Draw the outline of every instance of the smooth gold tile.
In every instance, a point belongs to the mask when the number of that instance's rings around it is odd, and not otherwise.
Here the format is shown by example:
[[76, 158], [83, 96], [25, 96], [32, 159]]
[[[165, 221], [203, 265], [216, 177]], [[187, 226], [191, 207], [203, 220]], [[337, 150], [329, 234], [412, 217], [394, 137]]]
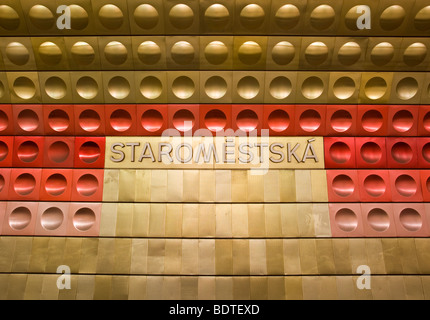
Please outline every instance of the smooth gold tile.
[[233, 298], [233, 278], [229, 277], [216, 277], [215, 280], [215, 294], [216, 300], [232, 300]]
[[181, 274], [187, 274], [185, 275], [194, 274], [198, 274], [199, 252], [199, 241], [196, 239], [182, 239], [182, 259]]
[[250, 239], [249, 242], [249, 246], [250, 268], [250, 275], [267, 275], [267, 262], [266, 243], [266, 239]]
[[[201, 300], [215, 300], [216, 298], [215, 292], [216, 282], [216, 277], [199, 277], [198, 280], [198, 299]], [[234, 282], [234, 277], [233, 280]]]
[[250, 275], [250, 240], [235, 240], [232, 245], [233, 265], [233, 275]]
[[[166, 237], [180, 237], [185, 236], [183, 237], [190, 236], [182, 230], [185, 225], [184, 222], [184, 210], [185, 206], [182, 204], [167, 204], [166, 206], [165, 229], [165, 233]], [[159, 206], [164, 206], [164, 204], [156, 204]]]

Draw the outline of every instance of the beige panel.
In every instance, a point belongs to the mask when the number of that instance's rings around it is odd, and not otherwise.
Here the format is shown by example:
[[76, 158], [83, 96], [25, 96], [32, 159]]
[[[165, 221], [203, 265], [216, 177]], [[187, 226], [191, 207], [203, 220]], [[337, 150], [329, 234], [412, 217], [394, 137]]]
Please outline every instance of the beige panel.
[[[187, 236], [187, 233], [183, 232], [182, 229], [184, 225], [184, 205], [180, 204], [168, 204], [166, 206], [165, 229], [165, 233], [166, 237], [176, 237]], [[157, 206], [164, 206], [164, 204], [157, 204]]]
[[232, 233], [233, 237], [247, 237], [250, 235], [249, 226], [249, 214], [248, 205], [246, 204], [232, 204]]
[[296, 103], [297, 79], [297, 72], [289, 72], [273, 71], [271, 72], [266, 72], [265, 77], [265, 84], [264, 103]]
[[38, 73], [34, 72], [8, 72], [7, 75], [9, 85], [9, 89], [11, 94], [11, 99], [10, 99], [12, 103], [41, 103], [40, 91], [39, 82], [39, 78]]
[[144, 300], [146, 297], [146, 277], [142, 276], [131, 276], [129, 282], [129, 297], [128, 295], [129, 300]]
[[201, 300], [215, 300], [215, 293], [216, 277], [199, 277], [198, 280], [198, 299]]
[[1, 64], [2, 70], [16, 70], [14, 71], [23, 70], [32, 70], [36, 69], [36, 64], [32, 45], [31, 38], [25, 37], [15, 38], [9, 37], [5, 37], [0, 39], [0, 52], [3, 59]]
[[73, 102], [78, 103], [82, 103], [86, 104], [91, 103], [104, 103], [104, 95], [103, 93], [104, 85], [102, 76], [102, 72], [72, 72], [70, 75], [73, 88]]
[[215, 296], [217, 300], [232, 300], [233, 298], [233, 279], [230, 277], [216, 277], [215, 284], [216, 284], [215, 291]]
[[211, 72], [202, 72], [200, 75], [200, 103], [232, 103], [232, 99], [233, 93], [232, 83], [233, 73], [229, 71], [217, 71]]
[[394, 73], [391, 89], [390, 103], [395, 104], [419, 104], [421, 99], [422, 94], [422, 90], [427, 90], [423, 85], [425, 78], [425, 73], [398, 72]]
[[329, 87], [329, 73], [315, 72], [299, 72], [297, 78], [296, 103], [326, 103], [328, 95]]
[[[136, 96], [135, 73], [132, 71], [129, 72], [123, 71], [118, 76], [118, 72], [102, 72], [104, 87], [103, 89], [104, 93], [104, 99], [105, 103], [132, 103], [136, 102]], [[133, 114], [132, 117], [136, 117]]]
[[214, 70], [233, 70], [233, 36], [218, 36], [214, 37], [201, 35], [200, 38], [200, 65], [201, 69]]
[[355, 72], [354, 73], [350, 72], [331, 72], [330, 75], [329, 85], [328, 100], [329, 103], [337, 103], [341, 104], [352, 103], [358, 103], [359, 99], [360, 88], [361, 80], [361, 73]]
[[65, 37], [64, 39], [66, 50], [68, 56], [68, 60], [71, 70], [101, 70], [100, 53], [98, 43], [98, 37]]
[[182, 241], [179, 239], [170, 239], [166, 241], [165, 253], [164, 272], [166, 274], [181, 274], [181, 258], [186, 254], [182, 247]]
[[67, 55], [65, 42], [63, 37], [31, 37], [34, 55], [38, 71], [39, 70], [68, 70], [70, 69]]

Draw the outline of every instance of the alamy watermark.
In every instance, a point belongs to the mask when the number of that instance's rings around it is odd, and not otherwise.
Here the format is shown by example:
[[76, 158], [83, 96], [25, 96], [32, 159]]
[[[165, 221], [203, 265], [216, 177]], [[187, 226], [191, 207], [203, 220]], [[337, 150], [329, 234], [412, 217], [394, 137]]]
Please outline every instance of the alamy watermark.
[[60, 265], [57, 269], [57, 274], [61, 274], [62, 275], [58, 277], [56, 284], [58, 289], [61, 290], [70, 290], [71, 288], [71, 270], [69, 266], [65, 265]]

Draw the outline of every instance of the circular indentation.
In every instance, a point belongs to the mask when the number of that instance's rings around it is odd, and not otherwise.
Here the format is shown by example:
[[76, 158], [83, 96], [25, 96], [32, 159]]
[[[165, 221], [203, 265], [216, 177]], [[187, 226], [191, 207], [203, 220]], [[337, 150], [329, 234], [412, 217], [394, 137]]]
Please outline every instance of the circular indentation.
[[205, 26], [209, 27], [212, 31], [224, 31], [229, 22], [229, 18], [230, 18], [229, 12], [227, 8], [221, 4], [214, 4], [210, 6], [209, 6], [205, 12], [204, 18], [205, 20]]
[[57, 132], [62, 132], [68, 129], [70, 124], [70, 120], [68, 114], [64, 111], [60, 109], [56, 109], [52, 111], [51, 111], [48, 116], [48, 124], [51, 129]]
[[427, 112], [423, 118], [423, 126], [426, 131], [430, 132], [430, 112]]
[[88, 14], [85, 9], [78, 5], [73, 4], [69, 6], [71, 18], [71, 28], [77, 30], [81, 30], [85, 29], [88, 25], [89, 21]]
[[259, 94], [260, 90], [260, 85], [257, 79], [251, 76], [246, 76], [242, 78], [238, 81], [237, 88], [237, 92], [241, 98], [249, 100], [254, 98]]
[[338, 58], [339, 62], [345, 66], [350, 66], [356, 63], [357, 63], [361, 56], [362, 52], [360, 45], [355, 42], [347, 42], [339, 49], [338, 54]]
[[0, 5], [0, 26], [7, 30], [14, 30], [18, 28], [20, 24], [20, 18], [17, 12], [11, 7], [7, 5]]
[[70, 154], [70, 149], [68, 145], [65, 142], [61, 141], [56, 141], [49, 146], [48, 152], [48, 156], [49, 160], [55, 163], [59, 164], [67, 160]]
[[391, 31], [397, 29], [403, 22], [405, 18], [406, 14], [405, 10], [401, 6], [397, 5], [392, 5], [384, 10], [381, 15], [379, 21], [381, 28], [387, 31]]
[[140, 86], [140, 91], [143, 96], [148, 99], [156, 99], [160, 97], [162, 93], [163, 89], [163, 87], [161, 81], [157, 78], [153, 76], [149, 76], [142, 79]]
[[80, 41], [74, 44], [71, 49], [71, 54], [75, 62], [79, 65], [85, 66], [89, 65], [94, 62], [95, 56], [95, 52], [92, 46], [86, 42]]
[[79, 231], [84, 232], [89, 230], [94, 226], [96, 218], [94, 211], [89, 208], [81, 208], [74, 214], [73, 219], [73, 224], [75, 228]]
[[150, 132], [155, 132], [161, 129], [163, 125], [164, 120], [162, 114], [158, 111], [154, 109], [150, 109], [145, 111], [142, 115], [141, 122], [142, 127], [146, 130]]
[[283, 76], [281, 76], [274, 78], [271, 82], [269, 87], [269, 91], [272, 97], [279, 100], [287, 98], [291, 93], [292, 89], [292, 85], [291, 81], [287, 78]]
[[222, 77], [218, 76], [213, 76], [208, 79], [205, 84], [205, 94], [212, 99], [219, 99], [224, 97], [227, 92], [227, 84], [225, 80]]
[[135, 9], [134, 14], [134, 19], [136, 23], [140, 28], [145, 29], [152, 29], [156, 27], [159, 21], [159, 14], [157, 10], [152, 5], [148, 4], [141, 4]]
[[378, 111], [376, 110], [367, 110], [363, 115], [361, 121], [362, 126], [365, 131], [370, 132], [375, 132], [379, 130], [382, 127], [383, 123], [383, 118], [382, 114]]
[[21, 66], [25, 65], [29, 60], [30, 56], [30, 54], [27, 48], [22, 44], [18, 42], [12, 42], [6, 45], [5, 52], [7, 57], [13, 64]]
[[116, 76], [109, 81], [108, 86], [108, 90], [111, 96], [119, 100], [124, 99], [128, 97], [131, 89], [128, 80], [120, 76]]
[[4, 189], [5, 183], [6, 183], [4, 178], [3, 175], [0, 174], [0, 192]]
[[0, 110], [0, 131], [3, 131], [7, 129], [9, 125], [9, 119], [7, 115], [4, 111]]
[[30, 109], [24, 109], [18, 114], [17, 123], [21, 130], [28, 132], [31, 132], [35, 130], [39, 127], [39, 118], [37, 114], [37, 113]]
[[110, 63], [114, 65], [121, 65], [126, 62], [128, 56], [128, 52], [126, 47], [120, 42], [116, 41], [112, 41], [108, 43], [104, 49], [104, 53], [106, 60]]
[[281, 132], [285, 130], [289, 127], [290, 123], [290, 119], [289, 115], [286, 111], [279, 109], [278, 109], [271, 112], [268, 118], [268, 125], [270, 129], [276, 132]]
[[76, 88], [78, 95], [84, 99], [88, 100], [92, 99], [96, 97], [99, 89], [98, 84], [94, 79], [88, 76], [84, 76], [77, 81]]
[[219, 41], [214, 41], [209, 43], [206, 47], [204, 52], [206, 60], [211, 64], [216, 65], [218, 65], [223, 63], [227, 60], [229, 52], [227, 47], [223, 42]]
[[411, 99], [417, 95], [418, 91], [418, 84], [417, 80], [411, 77], [406, 77], [399, 81], [396, 88], [396, 92], [398, 97], [403, 100], [407, 100]]
[[171, 50], [171, 54], [172, 58], [177, 64], [184, 65], [189, 64], [194, 60], [195, 54], [195, 50], [194, 48], [189, 42], [185, 41], [179, 41], [174, 44]]
[[8, 222], [10, 227], [15, 230], [19, 231], [25, 229], [31, 222], [32, 217], [31, 212], [28, 208], [24, 207], [18, 207], [13, 210], [9, 216]]
[[414, 19], [414, 24], [416, 29], [423, 31], [426, 31], [430, 29], [430, 5], [421, 9], [416, 15]]
[[378, 44], [372, 49], [370, 56], [372, 63], [376, 65], [377, 66], [383, 66], [390, 62], [393, 59], [394, 55], [394, 49], [393, 45], [387, 42], [383, 42]]
[[321, 96], [324, 91], [324, 85], [323, 81], [319, 78], [315, 76], [311, 76], [306, 79], [302, 84], [301, 91], [302, 91], [302, 95], [308, 99], [312, 99], [310, 100], [316, 99]]
[[357, 228], [358, 224], [358, 219], [356, 214], [350, 209], [346, 208], [343, 208], [336, 212], [335, 217], [335, 222], [338, 228], [345, 232], [351, 232], [355, 230]]
[[252, 30], [258, 29], [263, 23], [265, 18], [265, 13], [262, 7], [256, 4], [249, 4], [242, 9], [240, 15], [240, 21], [243, 26], [247, 29]]
[[205, 125], [210, 131], [215, 132], [225, 129], [227, 123], [227, 119], [225, 113], [220, 110], [216, 109], [212, 109], [214, 110], [210, 110], [205, 116], [205, 120], [204, 118]]
[[254, 111], [249, 109], [245, 109], [245, 110], [240, 111], [236, 118], [236, 123], [239, 129], [246, 132], [250, 132], [257, 128], [258, 124], [258, 116]]
[[275, 63], [279, 65], [286, 65], [290, 63], [294, 58], [295, 54], [295, 48], [290, 42], [286, 41], [281, 41], [274, 46], [272, 50], [272, 58]]
[[79, 117], [79, 124], [81, 128], [85, 131], [89, 132], [93, 132], [97, 130], [100, 126], [101, 124], [101, 120], [99, 115], [96, 111], [89, 109], [82, 111]]
[[405, 208], [400, 212], [399, 219], [402, 226], [403, 227], [407, 230], [413, 232], [419, 231], [422, 227], [422, 220], [421, 216], [415, 209], [409, 208]]
[[99, 184], [98, 180], [94, 175], [90, 174], [85, 174], [78, 179], [76, 187], [78, 192], [81, 196], [89, 197], [95, 194], [99, 188]]
[[397, 162], [401, 164], [405, 164], [409, 163], [412, 159], [413, 157], [413, 153], [412, 149], [409, 144], [408, 144], [404, 142], [397, 142], [392, 146], [391, 151], [391, 155], [393, 159]]
[[39, 148], [37, 144], [35, 142], [31, 141], [25, 141], [18, 147], [17, 154], [18, 157], [21, 161], [26, 163], [30, 163], [36, 160], [39, 154]]
[[358, 11], [359, 7], [358, 5], [353, 7], [346, 13], [345, 18], [345, 25], [346, 25], [348, 29], [355, 31], [359, 30], [357, 26], [357, 22], [360, 17], [365, 13], [365, 11], [361, 9], [359, 10]]
[[417, 190], [417, 184], [415, 180], [410, 176], [405, 174], [398, 176], [395, 181], [395, 187], [398, 193], [403, 196], [406, 197], [410, 197], [416, 194]]
[[348, 176], [343, 174], [340, 174], [335, 177], [332, 182], [332, 188], [333, 190], [336, 194], [337, 195], [341, 197], [346, 197], [350, 196], [354, 193], [355, 187], [353, 180]]
[[52, 66], [56, 65], [61, 62], [62, 56], [62, 52], [60, 48], [55, 43], [51, 42], [44, 42], [39, 46], [38, 50], [40, 58], [45, 64]]
[[45, 85], [45, 91], [48, 96], [53, 99], [57, 100], [61, 99], [65, 97], [67, 93], [67, 86], [65, 82], [61, 78], [54, 76], [46, 80]]
[[382, 232], [387, 230], [390, 226], [390, 220], [388, 215], [383, 209], [379, 208], [374, 208], [369, 211], [369, 212], [367, 216], [367, 221], [371, 228], [375, 230], [375, 231]]
[[362, 159], [366, 162], [370, 164], [372, 164], [376, 163], [380, 161], [382, 157], [382, 150], [380, 146], [374, 142], [369, 141], [363, 144], [360, 149], [360, 154]]
[[1, 161], [5, 160], [9, 152], [9, 149], [6, 143], [2, 141], [0, 141], [0, 161]]
[[178, 4], [173, 7], [172, 8], [169, 13], [169, 19], [171, 23], [175, 28], [180, 29], [186, 29], [192, 26], [192, 25], [194, 21], [194, 14], [192, 9], [188, 6], [184, 4]]
[[333, 130], [337, 132], [345, 132], [351, 128], [352, 124], [352, 117], [350, 113], [346, 110], [336, 110], [332, 115], [330, 120], [330, 124]]
[[299, 120], [299, 124], [302, 130], [306, 131], [307, 132], [313, 132], [317, 130], [321, 125], [321, 117], [319, 113], [317, 111], [312, 109], [308, 109], [301, 114]]
[[124, 16], [120, 8], [112, 4], [106, 4], [100, 8], [98, 15], [98, 17], [101, 23], [104, 27], [108, 29], [113, 30], [120, 28], [122, 25], [124, 20]]
[[354, 81], [352, 78], [348, 77], [342, 77], [338, 79], [334, 82], [333, 89], [333, 93], [335, 97], [341, 100], [345, 100], [351, 98], [354, 94], [356, 90], [356, 86]]
[[315, 66], [319, 65], [323, 63], [327, 60], [328, 56], [328, 49], [326, 45], [322, 42], [314, 42], [310, 44], [309, 45], [305, 51], [305, 58], [307, 62], [311, 65]]
[[275, 21], [277, 25], [281, 28], [285, 30], [288, 30], [295, 27], [298, 23], [300, 18], [300, 13], [299, 9], [295, 6], [291, 4], [288, 4], [284, 5], [278, 9], [275, 15]]
[[247, 65], [252, 65], [258, 63], [258, 62], [261, 58], [262, 54], [262, 50], [259, 44], [253, 41], [248, 41], [244, 43], [239, 47], [238, 54], [239, 60], [243, 63]]
[[195, 85], [192, 79], [186, 76], [180, 76], [173, 81], [172, 87], [172, 91], [177, 98], [182, 99], [188, 99], [192, 97], [194, 95], [195, 91]]
[[194, 114], [190, 111], [185, 109], [181, 109], [181, 110], [176, 111], [173, 117], [173, 126], [178, 130], [182, 132], [188, 131], [192, 129], [194, 127], [195, 119]]
[[327, 5], [321, 5], [317, 7], [311, 12], [310, 18], [310, 22], [313, 27], [314, 28], [318, 30], [324, 30], [328, 28], [334, 23], [336, 14], [334, 10], [331, 6]]
[[54, 174], [50, 176], [49, 176], [45, 184], [45, 190], [49, 195], [54, 196], [59, 196], [63, 194], [66, 191], [67, 187], [67, 181], [65, 177], [63, 175], [59, 174]]
[[46, 7], [42, 5], [34, 5], [29, 11], [29, 18], [32, 24], [40, 29], [47, 30], [53, 27], [55, 22], [55, 18], [53, 13]]
[[386, 94], [387, 88], [387, 84], [385, 80], [383, 78], [379, 77], [374, 77], [370, 79], [369, 79], [366, 84], [364, 89], [366, 97], [372, 100], [376, 100], [381, 98]]
[[34, 97], [36, 93], [36, 87], [32, 80], [26, 77], [19, 77], [14, 81], [13, 88], [13, 89], [16, 95], [20, 98], [24, 100], [26, 100], [30, 99]]
[[14, 190], [18, 195], [22, 196], [26, 196], [32, 193], [34, 190], [36, 186], [36, 181], [34, 177], [30, 174], [26, 173], [23, 173], [17, 177], [14, 183]]
[[94, 142], [90, 141], [88, 141], [81, 145], [79, 149], [79, 153], [78, 153], [80, 160], [87, 164], [91, 164], [96, 162], [100, 157], [101, 155], [101, 151], [99, 145]]
[[113, 129], [119, 132], [123, 132], [128, 130], [131, 128], [132, 124], [132, 118], [129, 112], [123, 109], [117, 109], [111, 114], [110, 119], [110, 124]]
[[424, 159], [428, 162], [430, 162], [430, 143], [428, 143], [424, 145], [422, 149], [422, 155]]
[[40, 221], [43, 228], [48, 231], [53, 231], [59, 228], [62, 224], [64, 220], [64, 215], [60, 208], [56, 207], [50, 207], [43, 212], [41, 216], [41, 221]]
[[411, 66], [416, 66], [423, 62], [425, 59], [427, 55], [427, 48], [425, 44], [417, 42], [410, 45], [406, 48], [403, 54], [403, 60], [406, 65]]
[[393, 128], [398, 132], [404, 133], [405, 132], [409, 131], [412, 127], [414, 123], [414, 119], [412, 114], [410, 111], [406, 110], [399, 110], [401, 111], [397, 111], [393, 117], [392, 122]]
[[375, 197], [379, 197], [383, 195], [386, 191], [386, 185], [383, 179], [383, 178], [378, 175], [374, 174], [371, 174], [364, 179], [363, 186], [365, 190], [370, 196]]
[[155, 42], [151, 41], [146, 41], [142, 43], [141, 43], [139, 47], [138, 48], [138, 56], [141, 62], [148, 65], [153, 65], [159, 62], [161, 58], [161, 50], [159, 46]]
[[331, 145], [329, 151], [330, 156], [333, 161], [339, 164], [343, 164], [350, 160], [352, 154], [351, 150], [347, 144], [343, 142], [339, 141]]

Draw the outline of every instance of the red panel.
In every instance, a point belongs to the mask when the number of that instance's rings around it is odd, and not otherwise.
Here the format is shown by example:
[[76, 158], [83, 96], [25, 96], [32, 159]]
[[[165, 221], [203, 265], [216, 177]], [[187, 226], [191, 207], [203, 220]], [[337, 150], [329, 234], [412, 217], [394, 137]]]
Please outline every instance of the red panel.
[[4, 217], [2, 233], [4, 235], [12, 235], [16, 236], [21, 235], [34, 235], [34, 233], [37, 215], [38, 203], [36, 202], [28, 202], [24, 203], [20, 202], [8, 202], [7, 205], [6, 212]]
[[416, 138], [386, 138], [387, 162], [388, 168], [416, 168], [418, 161]]
[[388, 131], [388, 107], [381, 105], [359, 105], [357, 111], [357, 118], [358, 122], [357, 127], [357, 136], [386, 136]]
[[310, 105], [295, 105], [295, 129], [296, 135], [305, 136], [324, 136], [326, 129], [326, 105], [316, 105], [318, 106]]
[[43, 109], [41, 105], [13, 105], [13, 119], [15, 123], [14, 128], [15, 135], [44, 135], [44, 127], [43, 120], [44, 118], [43, 113]]
[[430, 134], [430, 106], [424, 106], [424, 105], [419, 107], [418, 131], [418, 135], [421, 136], [429, 136]]
[[363, 223], [361, 215], [361, 204], [336, 204], [330, 203], [329, 206], [330, 222], [332, 234], [332, 237], [363, 237], [364, 235]]
[[136, 120], [137, 124], [137, 135], [152, 136], [159, 136], [167, 129], [168, 125], [168, 109], [167, 105], [137, 105], [137, 116]]
[[390, 202], [392, 197], [391, 198], [390, 181], [389, 174], [388, 170], [359, 170], [358, 175], [360, 198], [361, 202]]
[[388, 106], [388, 117], [389, 121], [388, 130], [388, 136], [416, 136], [418, 131], [418, 121], [419, 107], [412, 105], [402, 105], [398, 106]]
[[76, 137], [75, 140], [74, 159], [74, 168], [104, 168], [105, 154], [105, 144], [106, 140], [105, 137]]
[[351, 137], [325, 137], [324, 140], [325, 168], [356, 168], [356, 157], [355, 138]]
[[232, 129], [235, 131], [239, 131], [248, 133], [256, 130], [259, 134], [263, 126], [264, 108], [262, 105], [232, 105]]
[[3, 136], [1, 137], [0, 138], [0, 167], [12, 167], [14, 147], [14, 137], [10, 136]]
[[71, 201], [71, 196], [73, 180], [73, 169], [42, 169], [42, 175], [40, 193], [40, 201]]
[[269, 129], [269, 134], [272, 136], [293, 136], [295, 133], [295, 105], [264, 105], [263, 129]]
[[330, 202], [358, 202], [360, 199], [359, 192], [358, 175], [356, 170], [327, 170], [328, 198]]
[[430, 168], [430, 138], [415, 138], [417, 146], [418, 168]]
[[199, 105], [168, 105], [168, 128], [178, 130], [182, 136], [185, 133], [195, 132], [199, 127], [200, 123], [199, 112]]
[[74, 159], [75, 137], [54, 137], [46, 136], [44, 148], [45, 147], [43, 167], [51, 168], [52, 167], [71, 168], [74, 164]]
[[425, 202], [430, 202], [430, 170], [421, 170], [420, 173], [421, 179], [421, 183], [423, 198]]
[[44, 127], [46, 135], [74, 135], [75, 131], [74, 116], [74, 109], [73, 105], [43, 105], [44, 117]]
[[82, 201], [97, 202], [101, 202], [103, 197], [104, 174], [104, 170], [82, 170], [75, 169], [73, 172], [73, 183], [71, 201]]
[[13, 167], [29, 167], [34, 168], [43, 166], [44, 152], [44, 137], [38, 136], [16, 136], [14, 140], [14, 144]]
[[423, 200], [422, 192], [420, 175], [420, 171], [416, 170], [390, 170], [389, 172], [391, 184], [392, 202], [422, 202]]
[[355, 136], [357, 129], [357, 105], [328, 105], [326, 113], [326, 136]]
[[7, 168], [9, 169], [0, 169], [0, 200], [7, 200], [9, 191], [10, 181], [11, 169]]
[[204, 130], [209, 130], [213, 134], [217, 132], [220, 134], [225, 131], [232, 128], [232, 105], [200, 105], [199, 113], [200, 123], [200, 128]]
[[137, 132], [136, 105], [105, 105], [105, 113], [106, 131], [106, 135], [125, 136], [136, 136]]
[[105, 135], [105, 112], [104, 105], [73, 105], [74, 111], [75, 135], [95, 136], [100, 135]]
[[364, 228], [365, 236], [368, 237], [396, 237], [397, 235], [395, 222], [393, 212], [392, 204], [377, 203], [373, 204], [363, 203], [361, 204], [362, 210], [362, 216]]
[[387, 166], [386, 146], [385, 145], [386, 141], [385, 138], [379, 137], [368, 137], [364, 138], [355, 138], [356, 154], [356, 162], [357, 168], [386, 168]]
[[67, 226], [67, 236], [79, 236], [86, 237], [91, 236], [96, 237], [99, 235], [101, 210], [102, 204], [100, 203], [71, 203], [69, 208], [69, 212]]
[[13, 135], [14, 133], [14, 119], [13, 115], [12, 106], [10, 105], [5, 105], [1, 104], [0, 107], [0, 135]]
[[398, 237], [426, 237], [430, 236], [429, 228], [426, 217], [425, 208], [423, 204], [401, 203], [403, 204], [393, 204], [393, 210], [395, 221], [397, 233]]
[[52, 202], [42, 202], [39, 203], [36, 221], [35, 232], [34, 234], [37, 236], [66, 236], [67, 232], [67, 226], [69, 211], [70, 203]]
[[42, 169], [12, 169], [10, 177], [9, 196], [9, 200], [31, 200], [35, 201], [39, 200], [41, 177]]

